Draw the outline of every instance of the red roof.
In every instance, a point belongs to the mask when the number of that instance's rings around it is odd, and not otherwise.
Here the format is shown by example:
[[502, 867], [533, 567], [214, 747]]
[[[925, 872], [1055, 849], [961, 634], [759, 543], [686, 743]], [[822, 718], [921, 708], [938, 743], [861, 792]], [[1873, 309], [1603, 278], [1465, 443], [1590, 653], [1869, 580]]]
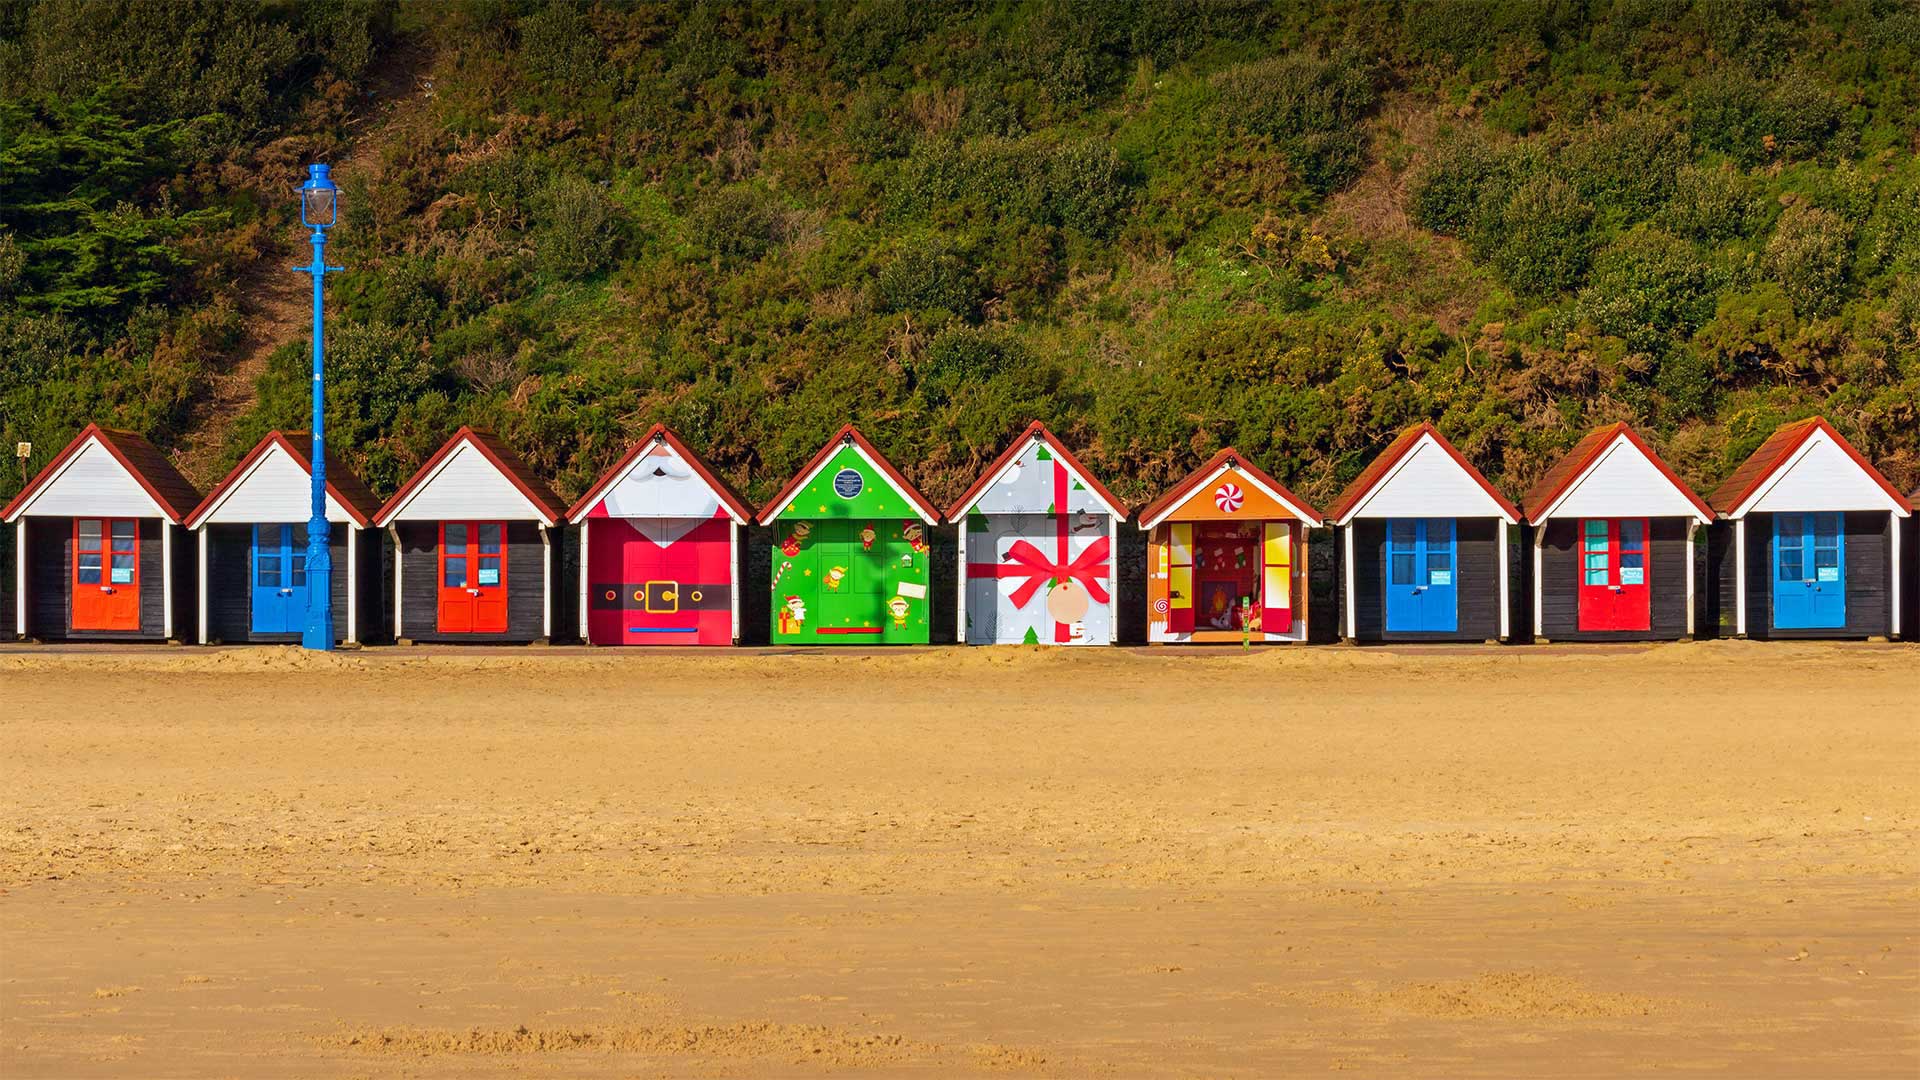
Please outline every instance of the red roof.
[[1136, 519], [1143, 527], [1177, 505], [1208, 479], [1221, 466], [1230, 465], [1267, 487], [1284, 501], [1308, 515], [1307, 524], [1320, 526], [1323, 515], [1272, 477], [1254, 465], [1232, 447], [1224, 448], [1168, 491], [1138, 511]]
[[1660, 473], [1699, 510], [1703, 518], [1710, 521], [1714, 516], [1712, 509], [1623, 421], [1596, 429], [1583, 438], [1532, 487], [1525, 497], [1526, 513], [1529, 524], [1539, 525], [1546, 511], [1591, 465], [1616, 438], [1625, 436]]
[[697, 454], [691, 450], [665, 425], [656, 423], [609, 469], [605, 471], [595, 483], [567, 512], [568, 520], [576, 520], [604, 497], [606, 491], [640, 455], [644, 453], [657, 441], [663, 442], [691, 466], [740, 522], [753, 521], [754, 514], [744, 499]]
[[0, 519], [11, 520], [65, 465], [91, 439], [96, 439], [162, 509], [167, 518], [178, 525], [201, 500], [200, 492], [172, 464], [162, 451], [142, 436], [89, 423], [0, 513]]
[[375, 524], [385, 526], [443, 460], [450, 456], [462, 442], [470, 442], [524, 495], [537, 507], [549, 525], [558, 524], [564, 517], [566, 507], [554, 492], [532, 472], [519, 455], [493, 435], [463, 426], [388, 500], [376, 516]]
[[924, 519], [931, 523], [940, 522], [939, 512], [852, 424], [842, 427], [821, 449], [760, 511], [759, 522], [763, 525], [770, 524], [793, 495], [821, 468], [827, 463], [843, 444], [850, 442], [857, 446], [883, 471], [890, 481], [922, 514]]
[[951, 506], [945, 515], [949, 523], [956, 522], [1010, 462], [1017, 458], [1031, 440], [1037, 437], [1043, 442], [1092, 488], [1095, 494], [1124, 520], [1128, 514], [1128, 508], [1093, 476], [1069, 449], [1038, 420], [1032, 422], [987, 468], [969, 488]]
[[1911, 514], [1914, 505], [1906, 498], [1845, 439], [1823, 417], [1813, 417], [1779, 426], [1709, 497], [1709, 502], [1724, 515], [1730, 516], [1751, 497], [1766, 480], [1783, 467], [1804, 442], [1816, 432], [1823, 432], [1841, 449], [1903, 509]]
[[[197, 527], [202, 517], [213, 509], [256, 461], [275, 445], [281, 446], [302, 470], [311, 475], [310, 457], [306, 448], [311, 446], [311, 433], [273, 431], [259, 441], [224, 479], [220, 481], [186, 519], [188, 527]], [[327, 490], [358, 525], [367, 527], [381, 507], [381, 501], [329, 448], [326, 456]]]
[[1336, 522], [1343, 521], [1390, 472], [1397, 463], [1416, 446], [1422, 436], [1430, 436], [1494, 501], [1512, 520], [1519, 521], [1521, 511], [1494, 487], [1431, 423], [1423, 421], [1405, 429], [1343, 490], [1328, 514]]

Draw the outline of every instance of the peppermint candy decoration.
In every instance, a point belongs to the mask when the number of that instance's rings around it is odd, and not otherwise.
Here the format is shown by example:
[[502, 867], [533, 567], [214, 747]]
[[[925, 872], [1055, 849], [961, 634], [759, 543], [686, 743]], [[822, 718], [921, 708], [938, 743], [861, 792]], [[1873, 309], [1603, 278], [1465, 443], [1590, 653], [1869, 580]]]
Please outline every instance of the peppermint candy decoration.
[[1242, 506], [1244, 499], [1244, 494], [1241, 488], [1231, 482], [1225, 482], [1214, 492], [1214, 500], [1217, 508], [1222, 512], [1229, 513], [1238, 511]]
[[1167, 614], [1170, 608], [1169, 600], [1163, 597], [1155, 600], [1152, 606], [1155, 613], [1161, 615]]

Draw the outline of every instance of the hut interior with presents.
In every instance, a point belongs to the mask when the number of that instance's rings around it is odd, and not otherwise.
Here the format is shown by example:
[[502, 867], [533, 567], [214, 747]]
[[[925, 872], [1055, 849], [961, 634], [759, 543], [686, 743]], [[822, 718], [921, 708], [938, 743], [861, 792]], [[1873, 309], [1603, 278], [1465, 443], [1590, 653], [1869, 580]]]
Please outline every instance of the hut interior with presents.
[[520, 643], [550, 641], [554, 632], [564, 530], [565, 506], [510, 448], [491, 435], [462, 427], [382, 507], [374, 523], [390, 532], [394, 545], [394, 634], [402, 643], [435, 641]]
[[931, 531], [939, 520], [933, 506], [850, 424], [839, 431], [760, 513], [759, 522], [773, 529], [770, 577], [770, 642], [777, 644], [927, 644], [931, 628]]
[[[198, 588], [195, 609], [196, 639], [200, 642], [298, 642], [306, 623], [311, 588], [306, 566], [311, 501], [310, 434], [273, 432], [264, 437], [190, 514], [185, 524], [195, 537]], [[330, 452], [326, 468], [332, 608], [335, 636], [343, 643], [361, 643], [381, 624], [382, 568], [380, 532], [372, 527], [381, 501]]]
[[1228, 447], [1139, 512], [1139, 527], [1148, 532], [1148, 637], [1152, 643], [1265, 641], [1305, 642], [1308, 628], [1308, 529], [1322, 525], [1320, 513]]
[[1901, 633], [1903, 613], [1898, 599], [1904, 574], [1902, 534], [1910, 525], [1913, 504], [1824, 419], [1816, 417], [1782, 425], [1716, 489], [1708, 500], [1724, 521], [1715, 528], [1732, 531], [1729, 553], [1721, 556], [1722, 605], [1732, 600], [1734, 633], [1754, 637], [1887, 637]]
[[1701, 566], [1695, 534], [1713, 521], [1713, 512], [1627, 424], [1615, 423], [1589, 433], [1549, 469], [1526, 497], [1526, 514], [1533, 531], [1533, 634], [1539, 640], [1669, 640], [1694, 636]]
[[580, 640], [596, 645], [729, 645], [740, 637], [741, 530], [753, 520], [746, 502], [672, 431], [657, 423], [569, 510], [568, 521], [578, 527], [582, 569], [578, 612]]
[[1518, 533], [1521, 513], [1428, 422], [1408, 427], [1344, 490], [1328, 516], [1343, 534], [1342, 614], [1345, 637], [1353, 641], [1509, 640], [1514, 551], [1508, 541]]
[[1113, 644], [1117, 627], [1114, 570], [1118, 526], [1127, 516], [1126, 509], [1046, 427], [1036, 421], [1028, 427], [948, 510], [947, 520], [957, 526], [960, 558], [956, 639], [967, 644]]
[[201, 500], [200, 493], [170, 463], [164, 453], [140, 435], [89, 425], [0, 511], [0, 519], [14, 530], [14, 629], [17, 636], [42, 639], [178, 641], [193, 598], [193, 563], [183, 521]]

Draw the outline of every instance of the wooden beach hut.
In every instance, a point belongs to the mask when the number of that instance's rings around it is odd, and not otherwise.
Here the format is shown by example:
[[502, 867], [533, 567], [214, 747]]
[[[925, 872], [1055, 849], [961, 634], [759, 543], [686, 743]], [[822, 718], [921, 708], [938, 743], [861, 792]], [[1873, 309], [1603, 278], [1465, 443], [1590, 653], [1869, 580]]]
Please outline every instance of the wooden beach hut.
[[[196, 537], [196, 640], [202, 643], [296, 642], [305, 627], [310, 591], [306, 569], [307, 523], [311, 516], [310, 434], [274, 432], [264, 437], [187, 517], [186, 526]], [[372, 491], [330, 452], [326, 468], [332, 606], [336, 639], [344, 643], [362, 643], [381, 621], [381, 541], [372, 521], [382, 505]]]
[[1718, 528], [1731, 529], [1733, 623], [1736, 635], [1766, 638], [1893, 636], [1901, 633], [1902, 535], [1914, 506], [1823, 418], [1814, 417], [1781, 426], [1714, 491], [1708, 501], [1723, 519]]
[[771, 554], [770, 642], [778, 644], [927, 644], [931, 638], [930, 531], [940, 521], [937, 511], [852, 425], [842, 428], [760, 513], [759, 522], [774, 529], [775, 547]]
[[1504, 641], [1509, 639], [1513, 568], [1509, 540], [1520, 526], [1521, 513], [1430, 424], [1424, 422], [1407, 428], [1344, 489], [1328, 516], [1343, 535], [1342, 616], [1345, 636], [1351, 641]]
[[182, 522], [202, 497], [151, 442], [135, 434], [89, 425], [0, 512], [0, 519], [15, 531], [15, 632], [19, 637], [48, 639], [177, 641], [194, 594], [191, 551]]
[[1114, 642], [1116, 625], [1114, 565], [1118, 524], [1128, 516], [1125, 508], [1042, 423], [1030, 424], [947, 511], [947, 521], [958, 526], [959, 569], [957, 639], [966, 644], [1043, 644], [1106, 645]]
[[1305, 642], [1308, 629], [1308, 529], [1322, 526], [1322, 514], [1228, 447], [1139, 512], [1139, 527], [1148, 534], [1148, 637], [1152, 643], [1239, 642], [1247, 632], [1255, 642]]
[[669, 429], [657, 423], [568, 511], [568, 521], [579, 529], [582, 572], [578, 613], [580, 639], [593, 645], [730, 645], [740, 637], [740, 532], [754, 517], [745, 501]]
[[492, 435], [461, 427], [381, 509], [374, 523], [389, 532], [395, 549], [393, 593], [395, 634], [400, 643], [427, 642], [494, 643], [546, 642], [553, 636], [564, 530], [565, 506], [511, 449]]
[[1533, 532], [1533, 630], [1537, 640], [1672, 640], [1694, 636], [1699, 558], [1695, 532], [1713, 521], [1712, 509], [1625, 423], [1598, 428], [1582, 439], [1542, 477], [1525, 498], [1526, 515]]

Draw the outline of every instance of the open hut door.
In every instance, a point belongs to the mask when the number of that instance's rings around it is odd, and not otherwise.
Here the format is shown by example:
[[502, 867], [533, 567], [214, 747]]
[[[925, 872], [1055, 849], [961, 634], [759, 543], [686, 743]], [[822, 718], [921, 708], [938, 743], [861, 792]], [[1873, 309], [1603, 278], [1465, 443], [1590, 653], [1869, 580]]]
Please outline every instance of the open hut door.
[[1260, 630], [1266, 633], [1283, 634], [1291, 632], [1293, 619], [1292, 611], [1291, 582], [1293, 556], [1292, 523], [1283, 521], [1264, 522], [1262, 605]]
[[1169, 582], [1167, 628], [1170, 633], [1192, 633], [1195, 628], [1195, 588], [1193, 535], [1195, 527], [1190, 523], [1171, 523], [1168, 534]]
[[75, 518], [71, 628], [75, 630], [118, 631], [140, 630], [140, 587], [138, 521], [134, 519]]

